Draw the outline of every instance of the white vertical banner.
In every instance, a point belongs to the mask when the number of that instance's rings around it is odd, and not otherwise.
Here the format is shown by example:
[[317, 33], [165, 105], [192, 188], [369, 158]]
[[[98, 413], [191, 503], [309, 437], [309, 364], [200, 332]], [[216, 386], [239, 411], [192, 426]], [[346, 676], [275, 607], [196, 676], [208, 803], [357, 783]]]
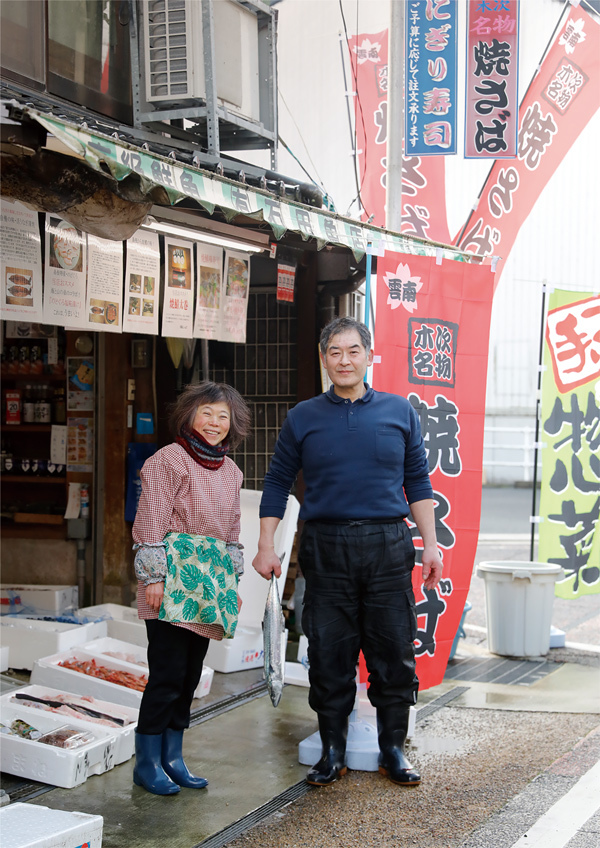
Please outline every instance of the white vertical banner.
[[194, 274], [193, 243], [165, 236], [165, 277], [162, 324], [162, 336], [166, 337], [191, 339], [193, 334]]
[[85, 326], [86, 286], [86, 239], [84, 233], [68, 222], [53, 214], [46, 214], [45, 278], [43, 308], [43, 323], [48, 324], [57, 324], [80, 329]]
[[246, 325], [250, 276], [250, 256], [245, 253], [227, 250], [225, 254], [225, 264], [223, 294], [223, 327], [221, 340], [230, 342], [245, 343], [246, 339]]
[[221, 339], [223, 320], [222, 306], [224, 298], [223, 285], [223, 248], [198, 242], [197, 247], [197, 295], [194, 328], [194, 338]]
[[158, 335], [160, 266], [159, 237], [157, 233], [139, 230], [127, 241], [127, 256], [125, 280], [125, 298], [122, 331]]
[[31, 210], [19, 203], [2, 200], [0, 204], [0, 256], [2, 280], [2, 290], [1, 303], [3, 317], [12, 320], [31, 322], [41, 322], [43, 317], [42, 272], [41, 242], [37, 212]]
[[88, 233], [87, 239], [88, 255], [87, 304], [86, 308], [87, 320], [90, 329], [106, 332], [122, 332], [123, 267], [123, 241], [107, 240]]

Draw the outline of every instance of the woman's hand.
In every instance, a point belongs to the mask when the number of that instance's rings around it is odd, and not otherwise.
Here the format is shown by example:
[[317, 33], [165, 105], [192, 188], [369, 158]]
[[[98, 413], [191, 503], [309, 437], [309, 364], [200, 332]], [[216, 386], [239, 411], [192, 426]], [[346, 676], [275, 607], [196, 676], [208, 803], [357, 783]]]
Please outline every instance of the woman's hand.
[[238, 614], [241, 610], [243, 602], [241, 597], [238, 592], [237, 598], [238, 606]]
[[146, 602], [150, 608], [157, 612], [159, 611], [162, 601], [164, 593], [164, 582], [157, 582], [146, 585], [145, 590], [145, 594]]

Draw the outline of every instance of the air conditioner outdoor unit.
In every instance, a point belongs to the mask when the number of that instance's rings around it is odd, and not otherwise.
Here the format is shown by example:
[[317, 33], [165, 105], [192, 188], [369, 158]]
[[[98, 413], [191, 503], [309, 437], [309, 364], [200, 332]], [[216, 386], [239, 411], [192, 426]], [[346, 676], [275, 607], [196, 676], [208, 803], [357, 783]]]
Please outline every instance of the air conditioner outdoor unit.
[[[143, 23], [145, 74], [145, 94], [147, 102], [171, 104], [175, 102], [181, 106], [206, 99], [205, 36], [203, 29], [203, 3], [199, 0], [145, 0], [140, 5]], [[213, 61], [209, 71], [215, 74], [217, 99], [230, 111], [253, 121], [260, 121], [258, 24], [256, 15], [234, 0], [215, 0], [210, 4], [213, 26]]]

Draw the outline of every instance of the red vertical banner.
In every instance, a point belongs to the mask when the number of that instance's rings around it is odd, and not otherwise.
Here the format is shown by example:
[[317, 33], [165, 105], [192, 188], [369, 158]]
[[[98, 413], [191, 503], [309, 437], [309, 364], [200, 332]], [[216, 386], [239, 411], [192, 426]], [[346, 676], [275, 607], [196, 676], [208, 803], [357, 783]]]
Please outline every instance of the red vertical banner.
[[467, 41], [465, 119], [465, 158], [514, 158], [517, 153], [518, 80], [518, 42], [519, 0], [496, 0], [485, 2], [478, 0], [469, 0], [467, 8]]
[[[419, 622], [416, 642], [417, 670], [422, 690], [438, 684], [442, 680], [469, 589], [478, 537], [481, 499], [483, 443], [489, 328], [494, 277], [489, 266], [446, 260], [437, 265], [436, 258], [388, 253], [378, 263], [373, 388], [405, 396], [419, 414], [434, 492], [437, 540], [443, 555], [443, 577], [436, 590], [424, 590], [419, 565], [412, 574]], [[410, 523], [419, 562], [422, 543], [415, 526]]]
[[[360, 34], [349, 39], [352, 76], [355, 88], [355, 117], [358, 177], [363, 208], [362, 219], [384, 228], [386, 223], [387, 92], [388, 72], [388, 30], [373, 34]], [[443, 156], [409, 156], [403, 157], [403, 175], [402, 188], [403, 196], [402, 233], [451, 244], [447, 221], [445, 195], [445, 162]]]
[[517, 158], [510, 163], [496, 162], [492, 165], [477, 205], [456, 241], [460, 248], [486, 258], [496, 255], [501, 257], [496, 274], [496, 285], [519, 230], [550, 178], [588, 122], [600, 106], [600, 24], [580, 6], [568, 7], [549, 49], [520, 107]]

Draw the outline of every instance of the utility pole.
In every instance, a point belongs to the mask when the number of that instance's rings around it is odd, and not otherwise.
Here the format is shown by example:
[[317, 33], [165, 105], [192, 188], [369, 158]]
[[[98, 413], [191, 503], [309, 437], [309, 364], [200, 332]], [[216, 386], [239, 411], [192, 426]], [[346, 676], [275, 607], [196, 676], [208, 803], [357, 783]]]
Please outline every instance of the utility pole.
[[404, 53], [405, 0], [390, 0], [390, 14], [387, 103], [387, 149], [386, 172], [386, 228], [400, 234], [402, 221], [402, 156], [404, 136], [404, 81], [403, 77]]

